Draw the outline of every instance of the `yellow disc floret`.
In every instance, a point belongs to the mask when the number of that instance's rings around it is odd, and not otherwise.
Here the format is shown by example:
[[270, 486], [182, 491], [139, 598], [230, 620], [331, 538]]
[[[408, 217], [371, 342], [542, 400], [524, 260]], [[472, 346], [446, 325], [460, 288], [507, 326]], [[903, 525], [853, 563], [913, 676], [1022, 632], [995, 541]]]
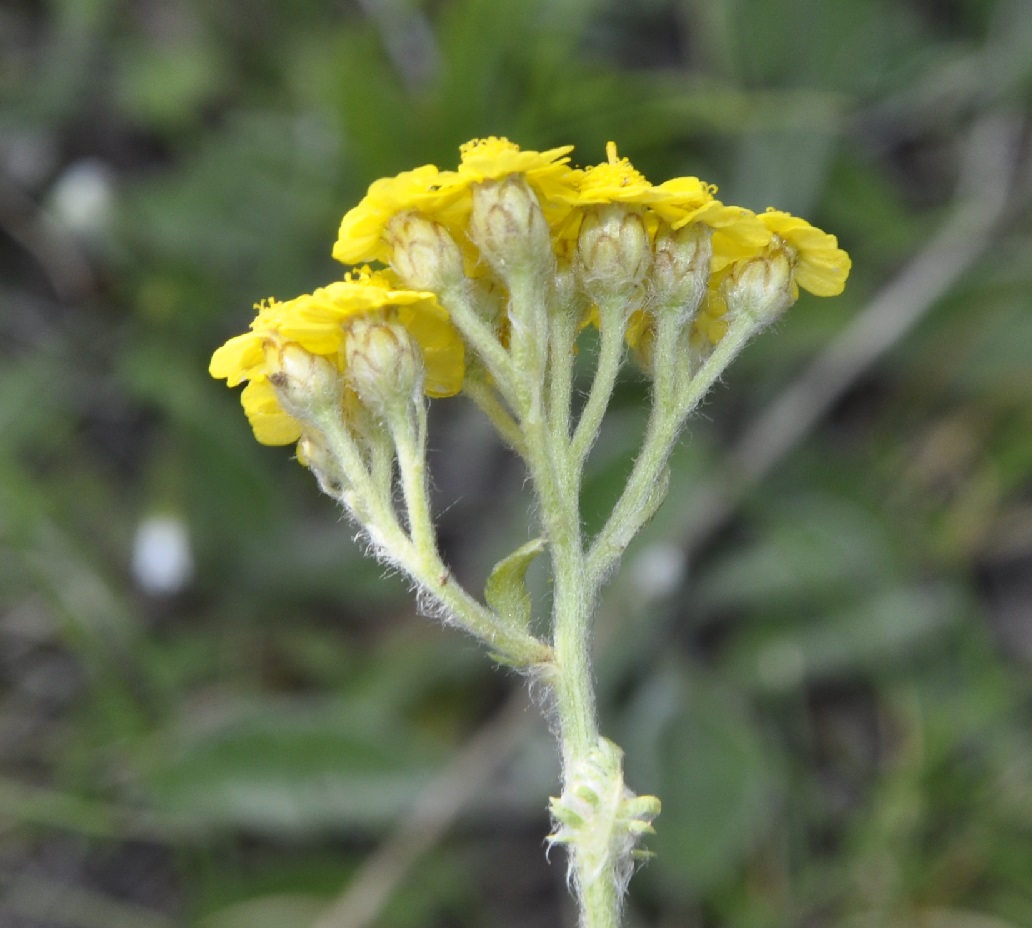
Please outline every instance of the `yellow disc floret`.
[[550, 187], [570, 174], [568, 153], [573, 150], [573, 146], [562, 146], [542, 152], [520, 150], [519, 146], [505, 138], [493, 137], [472, 140], [460, 146], [461, 162], [457, 173], [473, 182], [495, 180], [514, 174], [523, 174], [533, 186]]

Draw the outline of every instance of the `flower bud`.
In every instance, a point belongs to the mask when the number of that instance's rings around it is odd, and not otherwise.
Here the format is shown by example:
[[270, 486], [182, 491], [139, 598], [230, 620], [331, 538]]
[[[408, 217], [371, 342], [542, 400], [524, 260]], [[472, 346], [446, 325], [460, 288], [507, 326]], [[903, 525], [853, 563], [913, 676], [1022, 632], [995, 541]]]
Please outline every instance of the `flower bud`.
[[296, 447], [298, 461], [314, 473], [323, 491], [332, 496], [338, 496], [349, 484], [338, 463], [325, 445], [322, 434], [313, 430], [303, 433]]
[[553, 260], [549, 229], [536, 196], [521, 175], [510, 175], [498, 181], [488, 181], [474, 186], [469, 226], [471, 239], [494, 269], [504, 278], [513, 269], [537, 269], [543, 272], [550, 269]]
[[758, 329], [776, 320], [795, 300], [798, 292], [793, 280], [791, 259], [784, 249], [770, 248], [761, 256], [746, 259], [735, 264], [722, 283], [722, 290], [727, 305], [729, 323], [734, 324], [740, 319], [746, 319]]
[[708, 283], [713, 252], [710, 227], [693, 222], [676, 230], [664, 226], [656, 236], [654, 264], [651, 279], [656, 304], [683, 313], [682, 323], [687, 323], [695, 314]]
[[276, 390], [277, 400], [285, 412], [299, 420], [309, 421], [323, 410], [340, 408], [343, 385], [337, 366], [325, 358], [308, 352], [296, 343], [285, 340], [271, 333], [263, 342], [263, 347], [268, 380]]
[[608, 204], [588, 210], [583, 218], [577, 244], [577, 267], [584, 289], [592, 299], [598, 302], [620, 299], [627, 301], [636, 295], [652, 261], [651, 245], [641, 214], [620, 204]]
[[345, 348], [347, 379], [362, 403], [376, 415], [383, 417], [398, 404], [411, 402], [422, 393], [424, 375], [422, 358], [418, 345], [403, 326], [377, 317], [358, 316], [348, 324]]
[[427, 290], [438, 293], [462, 280], [464, 276], [463, 258], [460, 249], [446, 229], [438, 223], [429, 220], [415, 212], [409, 211], [397, 215], [391, 219], [386, 228], [386, 237], [391, 249], [391, 265], [407, 287], [417, 290]]

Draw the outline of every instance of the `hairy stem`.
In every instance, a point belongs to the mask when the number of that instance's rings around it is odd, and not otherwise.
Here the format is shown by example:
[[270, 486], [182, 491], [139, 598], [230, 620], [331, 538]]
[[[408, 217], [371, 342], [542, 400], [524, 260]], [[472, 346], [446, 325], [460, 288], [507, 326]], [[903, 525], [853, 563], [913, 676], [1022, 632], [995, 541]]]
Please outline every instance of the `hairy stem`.
[[686, 418], [693, 412], [712, 386], [754, 333], [755, 327], [750, 321], [743, 319], [733, 324], [696, 373], [689, 376], [679, 376], [675, 365], [658, 354], [666, 348], [663, 338], [657, 338], [657, 362], [653, 405], [643, 445], [626, 484], [606, 523], [594, 540], [587, 555], [587, 582], [600, 584], [630, 542], [656, 511], [666, 491], [665, 473], [671, 452]]
[[623, 358], [623, 346], [626, 323], [625, 307], [621, 301], [615, 305], [611, 304], [600, 307], [600, 342], [596, 372], [585, 404], [573, 435], [571, 452], [573, 461], [581, 468], [597, 437], [606, 411], [613, 393]]
[[549, 646], [522, 628], [512, 626], [474, 598], [456, 581], [439, 557], [426, 501], [425, 478], [421, 467], [406, 475], [410, 462], [404, 459], [418, 452], [418, 425], [412, 422], [411, 445], [403, 427], [396, 429], [403, 441], [398, 446], [404, 493], [412, 523], [412, 538], [401, 526], [388, 488], [374, 485], [342, 418], [338, 416], [326, 416], [318, 423], [327, 446], [351, 482], [351, 486], [342, 490], [339, 499], [354, 513], [366, 530], [378, 553], [406, 573], [430, 598], [444, 609], [447, 619], [481, 640], [503, 661], [518, 667], [531, 667], [548, 664], [553, 656]]

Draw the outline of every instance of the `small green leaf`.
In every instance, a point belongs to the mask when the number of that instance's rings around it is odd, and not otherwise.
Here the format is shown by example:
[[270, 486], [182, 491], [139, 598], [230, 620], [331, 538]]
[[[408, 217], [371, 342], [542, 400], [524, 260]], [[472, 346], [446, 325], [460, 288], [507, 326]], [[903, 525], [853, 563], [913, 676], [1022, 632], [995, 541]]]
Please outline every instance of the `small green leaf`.
[[485, 588], [485, 599], [488, 605], [504, 620], [515, 628], [529, 629], [531, 618], [531, 600], [525, 584], [526, 573], [533, 560], [545, 549], [546, 541], [539, 537], [521, 546], [497, 563], [488, 577]]

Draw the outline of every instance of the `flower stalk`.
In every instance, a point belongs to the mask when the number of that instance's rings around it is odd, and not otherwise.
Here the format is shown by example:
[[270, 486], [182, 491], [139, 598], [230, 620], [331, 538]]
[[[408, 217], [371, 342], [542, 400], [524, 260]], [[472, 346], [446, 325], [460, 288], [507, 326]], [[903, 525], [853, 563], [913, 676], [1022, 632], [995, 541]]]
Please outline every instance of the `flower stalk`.
[[[259, 442], [275, 445], [297, 443], [299, 460], [312, 470], [321, 489], [342, 504], [377, 556], [412, 580], [424, 611], [482, 640], [495, 660], [530, 675], [547, 689], [562, 762], [562, 790], [549, 802], [554, 826], [548, 842], [565, 848], [582, 928], [620, 928], [623, 895], [661, 805], [656, 796], [637, 796], [623, 781], [623, 751], [600, 733], [591, 663], [591, 628], [604, 583], [666, 495], [670, 457], [686, 420], [749, 339], [784, 312], [803, 288], [823, 297], [842, 291], [850, 262], [833, 237], [788, 214], [772, 210], [759, 214], [717, 202], [714, 188], [690, 177], [652, 185], [609, 145], [606, 162], [581, 170], [569, 166], [569, 148], [525, 152], [505, 139], [490, 138], [465, 144], [455, 172], [429, 165], [374, 183], [364, 199], [344, 216], [333, 256], [358, 268], [308, 296], [260, 303], [250, 329], [214, 352], [209, 372], [233, 386], [246, 382], [241, 401]], [[480, 601], [460, 584], [440, 558], [426, 476], [427, 400], [468, 395], [524, 463], [536, 496], [537, 536], [495, 565]], [[643, 442], [626, 484], [599, 532], [586, 539], [580, 509], [582, 476], [628, 356], [651, 381], [651, 404]], [[527, 567], [547, 551], [553, 591], [548, 619], [535, 619], [525, 581]], [[594, 324], [600, 330], [594, 372], [585, 401], [578, 406], [574, 361], [581, 330]]]

